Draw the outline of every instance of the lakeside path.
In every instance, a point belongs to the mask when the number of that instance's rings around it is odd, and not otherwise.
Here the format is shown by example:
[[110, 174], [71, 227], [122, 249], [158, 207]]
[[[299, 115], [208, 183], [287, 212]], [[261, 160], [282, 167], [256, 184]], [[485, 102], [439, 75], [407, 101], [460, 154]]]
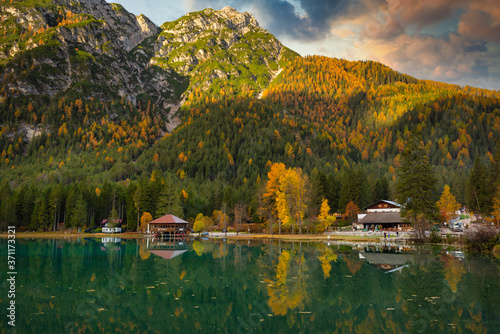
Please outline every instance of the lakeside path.
[[[275, 235], [255, 233], [250, 234], [246, 233], [239, 233], [237, 236], [235, 232], [230, 232], [226, 234], [221, 232], [211, 232], [208, 237], [216, 239], [223, 238], [239, 240], [244, 240], [277, 239], [292, 241], [335, 241], [358, 242], [380, 242], [381, 237], [368, 235], [364, 236], [343, 234], [327, 235], [320, 235], [304, 234], [300, 235], [296, 234], [291, 235], [289, 234]], [[111, 234], [103, 233], [51, 232], [16, 232], [16, 238], [44, 238], [48, 239], [71, 238], [98, 238], [109, 237], [129, 239], [145, 238], [143, 234], [132, 232]], [[7, 238], [8, 234], [6, 233], [1, 233], [0, 237]], [[199, 236], [195, 233], [189, 235], [195, 238]], [[394, 242], [397, 238], [391, 238]]]
[[[96, 238], [108, 237], [123, 238], [132, 239], [139, 238], [143, 238], [143, 235], [135, 232], [110, 234], [108, 233], [94, 233], [62, 232], [19, 232], [15, 234], [16, 238], [45, 238], [49, 239], [70, 238]], [[7, 238], [8, 234], [6, 233], [1, 233], [0, 237]]]

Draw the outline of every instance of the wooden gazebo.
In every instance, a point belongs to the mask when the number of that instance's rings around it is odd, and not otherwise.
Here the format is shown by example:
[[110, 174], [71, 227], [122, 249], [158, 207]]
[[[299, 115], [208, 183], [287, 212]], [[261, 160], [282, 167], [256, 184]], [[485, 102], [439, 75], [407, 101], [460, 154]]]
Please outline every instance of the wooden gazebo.
[[153, 221], [148, 224], [148, 233], [154, 234], [158, 237], [163, 238], [182, 238], [188, 235], [188, 222], [185, 221], [171, 214], [168, 214]]

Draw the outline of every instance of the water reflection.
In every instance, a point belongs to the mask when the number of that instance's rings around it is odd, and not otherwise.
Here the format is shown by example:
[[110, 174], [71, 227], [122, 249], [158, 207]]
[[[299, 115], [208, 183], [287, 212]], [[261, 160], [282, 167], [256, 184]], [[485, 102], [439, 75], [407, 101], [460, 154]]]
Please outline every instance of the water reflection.
[[[408, 332], [412, 333], [495, 332], [500, 324], [499, 260], [432, 248], [374, 247], [363, 245], [357, 247], [319, 243], [237, 241], [209, 242], [201, 240], [174, 242], [143, 239], [135, 240], [115, 239], [17, 240], [18, 289], [16, 299], [18, 322], [16, 328], [18, 333], [46, 332], [51, 333], [135, 332], [266, 333], [301, 332], [310, 333], [353, 332]], [[1, 240], [0, 265], [6, 267], [6, 240]], [[0, 307], [6, 307], [7, 299], [1, 298]], [[8, 330], [6, 322], [2, 322], [2, 329]]]

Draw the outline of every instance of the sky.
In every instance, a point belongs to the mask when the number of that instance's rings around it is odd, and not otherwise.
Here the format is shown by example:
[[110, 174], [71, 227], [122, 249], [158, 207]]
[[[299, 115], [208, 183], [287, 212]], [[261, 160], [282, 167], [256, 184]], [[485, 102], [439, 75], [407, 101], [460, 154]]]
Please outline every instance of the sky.
[[398, 71], [419, 78], [489, 89], [500, 90], [500, 1], [496, 0], [174, 0], [115, 0], [135, 15], [144, 14], [158, 25], [168, 21], [173, 21], [190, 12], [210, 8], [218, 10], [229, 5], [241, 12], [248, 11], [254, 15], [262, 27], [274, 35], [286, 46], [303, 55], [321, 55], [352, 60], [372, 60], [381, 62]]

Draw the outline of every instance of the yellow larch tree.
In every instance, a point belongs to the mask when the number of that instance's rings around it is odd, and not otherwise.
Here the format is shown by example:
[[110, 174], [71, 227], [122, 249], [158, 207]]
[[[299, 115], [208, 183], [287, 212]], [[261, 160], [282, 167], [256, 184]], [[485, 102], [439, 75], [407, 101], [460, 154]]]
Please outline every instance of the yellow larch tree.
[[438, 200], [437, 205], [439, 209], [447, 221], [448, 221], [456, 216], [455, 212], [459, 209], [461, 205], [460, 204], [456, 202], [455, 196], [451, 193], [449, 185], [445, 185], [444, 189], [439, 201]]

